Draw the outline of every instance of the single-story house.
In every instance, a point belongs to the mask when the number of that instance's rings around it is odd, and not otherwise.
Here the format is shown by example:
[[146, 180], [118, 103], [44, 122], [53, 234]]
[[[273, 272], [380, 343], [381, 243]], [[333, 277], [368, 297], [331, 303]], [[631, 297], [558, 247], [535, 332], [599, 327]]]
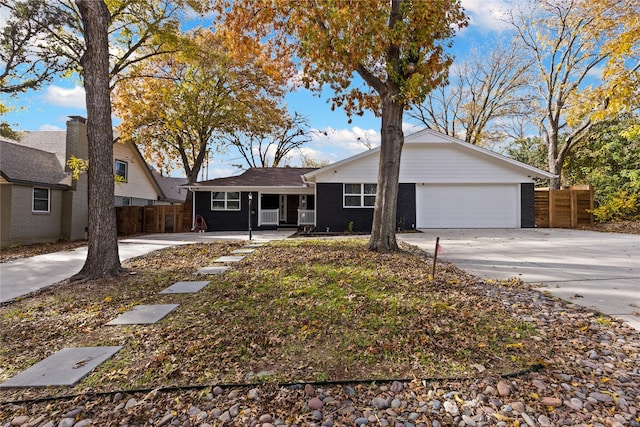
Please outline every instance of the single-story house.
[[[60, 240], [85, 240], [88, 223], [88, 182], [86, 174], [80, 175], [79, 179], [73, 179], [66, 162], [73, 156], [82, 159], [88, 159], [88, 145], [85, 118], [73, 115], [67, 123], [67, 130], [23, 132], [20, 141], [0, 140], [0, 245], [25, 244]], [[162, 176], [149, 168], [138, 149], [132, 143], [114, 143], [114, 174], [121, 178], [114, 184], [115, 206], [141, 206], [184, 203], [187, 191], [178, 187], [186, 181]]]
[[[488, 150], [432, 130], [426, 129], [406, 137], [401, 160], [397, 214], [398, 228], [405, 230], [419, 228], [519, 228], [534, 227], [534, 179], [551, 179], [554, 175]], [[208, 231], [247, 230], [250, 219], [253, 229], [269, 229], [286, 226], [314, 228], [319, 231], [370, 231], [372, 225], [380, 149], [376, 148], [321, 168], [250, 168], [241, 175], [198, 182], [188, 187], [194, 192], [194, 217], [201, 216], [206, 222]]]

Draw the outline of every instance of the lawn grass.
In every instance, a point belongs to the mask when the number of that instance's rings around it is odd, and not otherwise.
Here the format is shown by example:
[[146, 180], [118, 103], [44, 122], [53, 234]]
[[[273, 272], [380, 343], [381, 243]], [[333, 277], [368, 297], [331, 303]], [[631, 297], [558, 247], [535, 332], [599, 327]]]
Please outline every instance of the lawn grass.
[[[196, 294], [157, 294], [176, 281], [204, 279], [192, 273], [240, 246], [240, 242], [187, 245], [166, 249], [130, 261], [125, 265], [136, 273], [122, 278], [63, 285], [0, 308], [0, 382], [66, 346], [123, 345], [123, 350], [74, 387], [42, 390], [0, 390], [1, 400], [44, 394], [67, 394], [89, 390], [99, 391], [263, 381], [296, 382], [478, 376], [480, 365], [487, 370], [481, 375], [500, 374], [527, 369], [546, 351], [534, 328], [510, 315], [507, 305], [486, 296], [484, 283], [448, 265], [440, 265], [435, 279], [429, 276], [431, 260], [417, 253], [380, 254], [367, 251], [365, 240], [297, 240], [276, 241], [255, 251], [222, 276], [206, 276], [211, 283]], [[179, 303], [181, 307], [155, 325], [103, 326], [117, 315], [139, 304], [162, 304]]]

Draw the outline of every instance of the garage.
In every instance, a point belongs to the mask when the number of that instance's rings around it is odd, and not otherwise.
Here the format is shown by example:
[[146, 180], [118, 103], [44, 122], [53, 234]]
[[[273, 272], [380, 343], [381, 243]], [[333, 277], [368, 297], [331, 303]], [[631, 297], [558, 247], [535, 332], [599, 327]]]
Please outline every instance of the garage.
[[416, 220], [418, 228], [520, 228], [520, 184], [416, 184]]

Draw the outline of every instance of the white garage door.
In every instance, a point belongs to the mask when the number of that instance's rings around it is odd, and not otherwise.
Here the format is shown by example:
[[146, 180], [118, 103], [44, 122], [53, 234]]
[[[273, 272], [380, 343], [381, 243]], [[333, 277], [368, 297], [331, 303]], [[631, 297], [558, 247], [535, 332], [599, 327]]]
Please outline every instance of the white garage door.
[[520, 198], [519, 185], [507, 184], [486, 184], [472, 185], [436, 184], [416, 185], [416, 219], [418, 228], [520, 228]]

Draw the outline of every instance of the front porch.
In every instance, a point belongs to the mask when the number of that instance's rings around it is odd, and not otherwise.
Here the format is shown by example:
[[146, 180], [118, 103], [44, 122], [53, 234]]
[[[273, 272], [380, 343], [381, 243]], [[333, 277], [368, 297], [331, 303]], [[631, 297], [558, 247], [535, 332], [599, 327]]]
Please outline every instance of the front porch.
[[258, 227], [267, 226], [295, 226], [300, 227], [315, 226], [316, 221], [315, 202], [314, 195], [308, 194], [259, 194], [258, 213]]

